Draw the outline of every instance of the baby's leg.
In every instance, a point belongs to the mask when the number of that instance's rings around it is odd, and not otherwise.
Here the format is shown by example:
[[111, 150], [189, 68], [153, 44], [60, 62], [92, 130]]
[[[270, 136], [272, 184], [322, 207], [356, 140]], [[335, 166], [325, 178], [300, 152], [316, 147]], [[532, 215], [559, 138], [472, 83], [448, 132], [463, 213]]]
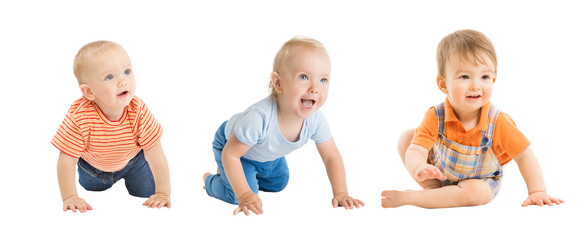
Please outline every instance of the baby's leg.
[[[402, 161], [405, 167], [405, 158], [406, 152], [411, 143], [412, 140], [414, 135], [415, 129], [408, 129], [401, 135], [398, 141], [398, 152]], [[441, 187], [441, 184], [439, 180], [435, 179], [427, 179], [429, 180], [419, 181], [415, 181], [424, 189], [428, 189], [437, 188]]]
[[289, 169], [285, 157], [280, 158], [263, 164], [265, 168], [264, 169], [261, 174], [258, 175], [258, 179], [259, 189], [263, 191], [270, 192], [279, 192], [283, 190], [287, 186], [289, 179]]
[[89, 191], [103, 191], [108, 189], [113, 186], [114, 183], [113, 178], [111, 173], [103, 172], [95, 168], [80, 157], [77, 164], [78, 166], [79, 182], [81, 186], [85, 189]]
[[489, 185], [480, 179], [469, 179], [460, 182], [459, 184], [432, 189], [427, 189], [419, 191], [386, 191], [382, 192], [382, 206], [386, 208], [403, 206], [404, 205], [412, 205], [425, 208], [441, 208], [484, 205], [492, 200], [493, 193]]
[[[203, 178], [203, 189], [206, 189], [205, 184], [206, 180], [208, 176], [212, 175], [213, 174], [209, 172], [205, 172], [207, 173], [204, 173]], [[219, 174], [220, 173], [219, 168], [217, 168], [216, 173], [217, 174]]]
[[154, 194], [155, 194], [155, 183], [151, 169], [149, 165], [144, 156], [143, 152], [140, 152], [131, 162], [133, 161], [132, 165], [126, 167], [130, 167], [123, 177], [125, 180], [125, 184], [129, 194], [133, 196], [147, 198]]
[[[207, 191], [208, 195], [219, 199], [232, 204], [238, 204], [238, 200], [226, 176], [222, 163], [219, 167], [219, 174], [205, 174], [205, 190]], [[250, 188], [254, 193], [258, 194], [259, 187], [257, 177], [257, 171], [254, 165], [247, 161], [241, 160], [242, 166], [248, 184]]]

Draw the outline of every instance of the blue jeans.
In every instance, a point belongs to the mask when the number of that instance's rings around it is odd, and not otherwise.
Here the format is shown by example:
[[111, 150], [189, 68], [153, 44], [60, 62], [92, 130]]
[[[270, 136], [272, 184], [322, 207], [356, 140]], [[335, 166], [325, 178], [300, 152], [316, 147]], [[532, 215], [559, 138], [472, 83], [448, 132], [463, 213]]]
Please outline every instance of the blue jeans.
[[143, 151], [142, 149], [134, 158], [130, 160], [124, 168], [118, 171], [112, 172], [105, 172], [97, 169], [81, 158], [79, 158], [78, 164], [79, 182], [87, 191], [102, 191], [108, 189], [119, 180], [123, 178], [127, 189], [130, 195], [138, 197], [148, 198], [155, 193], [155, 185], [152, 173], [148, 163], [145, 159]]
[[[289, 170], [285, 158], [283, 157], [267, 162], [258, 162], [241, 157], [241, 162], [247, 182], [252, 191], [257, 194], [259, 190], [267, 192], [278, 192], [283, 190], [287, 185], [289, 177]], [[208, 195], [232, 204], [238, 204], [238, 201], [226, 176], [221, 157], [222, 151], [227, 141], [224, 130], [226, 123], [225, 121], [216, 132], [213, 144], [213, 149], [215, 157], [219, 170], [219, 174], [209, 175], [205, 181], [205, 187]]]

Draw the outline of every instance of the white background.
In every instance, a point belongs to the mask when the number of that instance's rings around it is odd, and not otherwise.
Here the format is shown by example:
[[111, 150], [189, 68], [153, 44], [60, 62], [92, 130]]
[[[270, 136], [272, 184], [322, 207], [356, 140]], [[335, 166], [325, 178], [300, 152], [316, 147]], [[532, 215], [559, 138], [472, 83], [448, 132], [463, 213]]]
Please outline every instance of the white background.
[[[69, 1], [4, 2], [0, 3], [0, 149], [0, 207], [0, 236], [22, 239], [36, 237], [75, 239], [122, 238], [145, 239], [166, 238], [170, 239], [231, 238], [253, 239], [342, 238], [445, 238], [454, 236], [478, 238], [539, 237], [578, 238], [582, 212], [581, 155], [582, 118], [578, 108], [582, 106], [584, 40], [582, 7], [570, 2], [558, 1], [469, 2], [465, 1], [392, 2], [382, 1], [327, 2], [313, 1], [226, 1], [174, 2]], [[436, 88], [435, 49], [441, 38], [454, 31], [467, 28], [479, 30], [492, 40], [498, 53], [499, 65], [492, 101], [512, 116], [519, 127], [529, 139], [543, 169], [549, 194], [567, 201], [562, 206], [521, 208], [528, 192], [515, 163], [506, 165], [502, 190], [495, 200], [485, 206], [434, 210], [411, 207], [384, 209], [380, 207], [380, 192], [386, 189], [419, 189], [404, 169], [396, 151], [396, 139], [405, 129], [416, 127], [429, 107], [443, 101], [445, 96]], [[367, 207], [350, 211], [331, 208], [331, 188], [316, 148], [311, 143], [287, 156], [291, 174], [288, 187], [281, 193], [261, 193], [265, 214], [258, 216], [231, 216], [233, 206], [207, 196], [203, 189], [202, 174], [216, 169], [211, 148], [214, 133], [221, 122], [266, 96], [273, 58], [281, 45], [295, 35], [314, 37], [325, 44], [332, 60], [332, 77], [328, 101], [323, 108], [345, 163], [350, 194], [365, 201]], [[56, 175], [57, 150], [49, 143], [71, 103], [81, 95], [72, 71], [73, 59], [79, 48], [89, 42], [103, 39], [122, 44], [131, 57], [137, 81], [137, 96], [142, 97], [164, 128], [163, 147], [170, 165], [172, 186], [172, 209], [148, 209], [140, 205], [145, 200], [129, 196], [121, 182], [106, 192], [87, 192], [78, 185], [79, 194], [95, 208], [87, 214], [63, 212]]]

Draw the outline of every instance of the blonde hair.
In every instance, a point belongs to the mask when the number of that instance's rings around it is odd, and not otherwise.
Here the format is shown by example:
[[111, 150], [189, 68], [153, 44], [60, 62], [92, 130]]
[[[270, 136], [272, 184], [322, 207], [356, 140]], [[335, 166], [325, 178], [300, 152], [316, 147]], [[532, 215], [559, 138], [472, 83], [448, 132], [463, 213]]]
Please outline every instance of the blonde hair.
[[[307, 47], [312, 48], [316, 50], [321, 51], [327, 55], [328, 54], [323, 44], [317, 40], [311, 38], [299, 36], [296, 36], [284, 43], [280, 49], [277, 53], [274, 60], [273, 67], [273, 72], [281, 74], [286, 62], [289, 58], [294, 47], [299, 46]], [[274, 96], [276, 95], [276, 91], [274, 87], [272, 82], [270, 81], [269, 87], [271, 92], [271, 95]]]
[[82, 74], [86, 67], [86, 61], [89, 57], [93, 57], [97, 54], [100, 54], [106, 51], [117, 47], [123, 50], [123, 48], [119, 44], [109, 41], [102, 40], [98, 41], [91, 42], [85, 45], [79, 50], [74, 59], [73, 68], [75, 77], [76, 77], [79, 84], [85, 83], [82, 79]]
[[485, 64], [485, 60], [479, 55], [486, 54], [488, 58], [492, 61], [496, 74], [497, 70], [497, 59], [495, 50], [493, 44], [485, 35], [478, 31], [472, 30], [459, 30], [448, 35], [442, 39], [437, 48], [437, 55], [438, 75], [444, 77], [445, 77], [445, 65], [451, 57], [457, 55], [467, 61], [472, 62], [477, 65], [480, 64]]

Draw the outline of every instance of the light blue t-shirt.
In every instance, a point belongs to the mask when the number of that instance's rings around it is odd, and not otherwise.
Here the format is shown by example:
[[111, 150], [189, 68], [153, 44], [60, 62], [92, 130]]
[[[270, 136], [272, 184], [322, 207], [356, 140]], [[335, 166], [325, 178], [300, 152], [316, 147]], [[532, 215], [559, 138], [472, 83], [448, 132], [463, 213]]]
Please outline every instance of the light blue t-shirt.
[[321, 143], [327, 141], [331, 136], [330, 130], [327, 122], [323, 114], [318, 110], [304, 121], [299, 140], [295, 142], [288, 141], [281, 133], [278, 125], [277, 112], [277, 102], [275, 98], [267, 97], [251, 106], [243, 112], [236, 114], [229, 119], [225, 128], [225, 135], [228, 139], [234, 132], [237, 139], [251, 148], [242, 156], [248, 159], [260, 162], [268, 162], [284, 156], [306, 144], [309, 138], [316, 143]]

